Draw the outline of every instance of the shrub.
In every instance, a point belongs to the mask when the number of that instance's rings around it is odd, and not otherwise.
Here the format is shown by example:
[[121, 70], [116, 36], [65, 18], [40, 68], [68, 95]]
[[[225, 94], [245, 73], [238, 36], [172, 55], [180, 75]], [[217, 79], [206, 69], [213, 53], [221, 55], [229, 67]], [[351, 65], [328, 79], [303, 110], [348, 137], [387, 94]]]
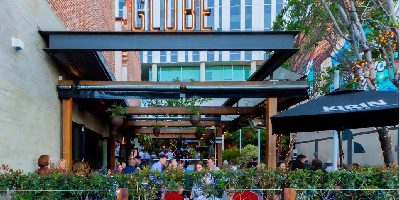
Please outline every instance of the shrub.
[[258, 154], [258, 148], [256, 146], [249, 144], [245, 146], [242, 150], [240, 155], [241, 161], [245, 163], [249, 162], [252, 158], [257, 158]]

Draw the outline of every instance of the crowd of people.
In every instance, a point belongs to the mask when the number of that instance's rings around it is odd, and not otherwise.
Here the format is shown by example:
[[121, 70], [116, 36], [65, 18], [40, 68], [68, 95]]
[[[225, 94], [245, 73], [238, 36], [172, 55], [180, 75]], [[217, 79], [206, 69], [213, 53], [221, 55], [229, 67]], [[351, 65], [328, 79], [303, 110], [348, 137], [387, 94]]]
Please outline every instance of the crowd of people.
[[[168, 155], [168, 153], [160, 153], [156, 162], [152, 163], [146, 162], [142, 162], [142, 158], [139, 154], [133, 157], [129, 157], [126, 164], [125, 162], [117, 163], [114, 169], [110, 169], [106, 171], [102, 169], [97, 171], [104, 175], [119, 174], [131, 174], [143, 169], [146, 166], [150, 167], [151, 174], [149, 178], [156, 184], [161, 184], [163, 180], [159, 180], [154, 174], [156, 171], [160, 173], [168, 173], [168, 170], [180, 170], [184, 173], [192, 171], [203, 171], [207, 173], [206, 177], [198, 182], [194, 181], [190, 192], [182, 188], [178, 191], [172, 192], [161, 191], [157, 194], [160, 199], [183, 199], [186, 197], [197, 200], [207, 199], [202, 189], [202, 185], [207, 184], [213, 184], [213, 178], [210, 172], [220, 170], [215, 164], [214, 158], [209, 158], [205, 164], [203, 161], [188, 161], [180, 160]], [[278, 162], [277, 169], [281, 171], [303, 169], [329, 171], [331, 171], [332, 165], [324, 165], [320, 159], [313, 159], [310, 166], [308, 163], [308, 158], [300, 153], [293, 162], [290, 162], [288, 167], [285, 162]], [[38, 160], [38, 164], [39, 168], [35, 172], [41, 175], [47, 175], [54, 172], [63, 173], [67, 173], [68, 171], [66, 161], [62, 159], [55, 164], [51, 162], [49, 155], [41, 155]], [[229, 161], [224, 160], [221, 168], [225, 170], [236, 170], [242, 168], [263, 168], [266, 166], [257, 162], [256, 158], [254, 158], [248, 162], [241, 165], [236, 165]], [[72, 173], [79, 175], [86, 176], [92, 172], [89, 164], [85, 162], [74, 162]]]

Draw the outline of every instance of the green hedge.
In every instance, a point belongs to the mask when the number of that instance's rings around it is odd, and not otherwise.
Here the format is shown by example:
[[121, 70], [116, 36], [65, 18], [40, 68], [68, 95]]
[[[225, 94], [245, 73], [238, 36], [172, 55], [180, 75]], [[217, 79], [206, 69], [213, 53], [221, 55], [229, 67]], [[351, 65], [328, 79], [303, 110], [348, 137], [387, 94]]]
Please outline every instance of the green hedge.
[[[161, 186], [149, 181], [150, 170], [146, 169], [131, 175], [123, 175], [105, 176], [96, 173], [86, 177], [78, 176], [71, 174], [54, 174], [42, 176], [32, 173], [23, 174], [19, 173], [12, 173], [0, 174], [0, 188], [3, 192], [0, 194], [5, 195], [4, 190], [17, 190], [13, 194], [14, 199], [83, 199], [87, 196], [100, 199], [113, 199], [115, 188], [122, 187], [129, 188], [129, 196], [134, 197], [141, 196], [154, 197], [155, 193], [162, 188], [173, 191], [183, 188], [190, 191], [193, 181], [203, 180], [205, 176], [205, 172], [194, 172], [185, 174], [177, 170], [169, 170], [168, 173], [156, 174], [157, 179], [163, 180]], [[286, 173], [270, 170], [248, 170], [226, 171], [221, 170], [212, 173], [215, 184], [205, 185], [203, 189], [207, 194], [220, 196], [223, 191], [229, 190], [252, 189], [279, 189], [285, 187], [290, 187], [310, 190], [297, 193], [301, 195], [320, 197], [321, 193], [314, 189], [330, 189], [334, 188], [347, 189], [398, 189], [398, 168], [389, 169], [377, 168], [363, 168], [356, 170], [329, 172], [301, 170], [285, 172]], [[343, 192], [337, 195], [335, 199], [348, 199], [349, 194], [357, 199], [361, 198], [374, 199], [398, 199], [397, 195], [397, 191], [381, 191], [377, 192], [365, 191], [358, 191], [356, 192]], [[43, 190], [41, 191], [29, 191], [31, 190]]]

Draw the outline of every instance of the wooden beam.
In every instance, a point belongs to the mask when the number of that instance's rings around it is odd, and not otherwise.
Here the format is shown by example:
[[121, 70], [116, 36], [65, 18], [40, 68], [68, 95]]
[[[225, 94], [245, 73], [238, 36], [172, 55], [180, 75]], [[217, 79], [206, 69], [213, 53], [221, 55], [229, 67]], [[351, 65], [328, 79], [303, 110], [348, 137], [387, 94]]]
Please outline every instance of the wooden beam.
[[[263, 110], [262, 108], [254, 107], [243, 107], [239, 108], [231, 107], [200, 107], [200, 114], [205, 115], [259, 115], [263, 114]], [[135, 115], [188, 115], [190, 114], [188, 108], [184, 107], [128, 107], [127, 110], [128, 110], [128, 114]]]
[[[161, 134], [158, 136], [153, 135], [155, 134], [145, 134], [151, 137], [149, 138], [158, 139], [176, 139], [181, 137], [185, 139], [196, 139], [195, 135], [193, 134]], [[206, 138], [209, 137], [205, 135], [204, 137]]]
[[[220, 143], [216, 145], [217, 149], [216, 147], [217, 153], [217, 166], [221, 168], [222, 166], [222, 144]], [[222, 136], [223, 128], [224, 127], [220, 126], [218, 127], [217, 128], [217, 136], [220, 137]]]
[[[144, 127], [150, 127], [156, 125], [158, 125], [162, 127], [193, 127], [193, 126], [190, 121], [162, 121], [150, 120], [148, 121], [127, 121], [126, 124], [127, 126]], [[206, 127], [217, 126], [221, 124], [221, 122], [217, 121], [201, 121], [200, 124]]]
[[72, 157], [72, 105], [73, 101], [71, 97], [67, 99], [62, 99], [62, 157], [65, 161], [66, 159], [67, 167], [68, 171], [71, 171], [73, 162]]
[[[163, 134], [194, 134], [196, 130], [195, 128], [161, 128], [160, 133]], [[137, 129], [135, 132], [139, 134], [152, 134], [153, 132], [153, 128], [140, 128], [142, 129]], [[211, 133], [212, 133], [215, 131], [211, 130], [207, 130]]]
[[275, 169], [276, 167], [276, 135], [272, 135], [272, 126], [271, 122], [270, 117], [276, 114], [277, 112], [277, 99], [275, 98], [267, 98], [265, 103], [266, 107], [266, 164], [267, 168], [270, 168]]

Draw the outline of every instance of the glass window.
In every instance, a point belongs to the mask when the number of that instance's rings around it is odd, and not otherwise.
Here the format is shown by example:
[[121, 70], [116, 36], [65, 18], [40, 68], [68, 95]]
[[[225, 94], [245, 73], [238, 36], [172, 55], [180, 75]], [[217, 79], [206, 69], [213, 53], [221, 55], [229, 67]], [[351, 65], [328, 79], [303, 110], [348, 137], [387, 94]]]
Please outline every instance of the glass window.
[[166, 58], [167, 56], [166, 51], [161, 51], [160, 54], [160, 63], [165, 63], [166, 62]]
[[245, 60], [249, 61], [252, 60], [252, 52], [250, 51], [245, 51]]
[[164, 1], [160, 1], [160, 30], [164, 30], [164, 19], [165, 21], [164, 16], [165, 11], [164, 6]]
[[228, 80], [226, 81], [231, 80], [232, 80], [233, 71], [232, 70], [232, 66], [224, 66], [223, 69], [223, 80]]
[[123, 8], [125, 5], [125, 0], [119, 0], [118, 7], [118, 17], [123, 17]]
[[218, 26], [217, 30], [222, 30], [222, 13], [223, 15], [222, 10], [222, 0], [219, 0], [219, 28]]
[[196, 13], [200, 13], [200, 1], [195, 1], [196, 6], [195, 9], [196, 20], [195, 24], [196, 22], [195, 28], [196, 26], [196, 30], [200, 30], [200, 17], [199, 17], [200, 15]]
[[178, 52], [176, 51], [171, 51], [171, 62], [177, 62], [177, 60], [178, 54], [177, 56]]
[[144, 63], [144, 55], [143, 51], [140, 51], [139, 54], [140, 58], [140, 62], [143, 63]]
[[206, 81], [222, 81], [223, 79], [223, 66], [206, 66]]
[[231, 1], [230, 10], [231, 19], [230, 20], [230, 29], [233, 30], [240, 30], [240, 1], [236, 0], [237, 1]]
[[212, 51], [207, 51], [207, 61], [214, 61], [214, 52]]
[[148, 51], [147, 54], [147, 61], [148, 63], [152, 63], [152, 51]]
[[243, 81], [244, 79], [244, 67], [242, 66], [233, 66], [233, 80], [236, 81]]
[[245, 66], [244, 69], [244, 77], [246, 81], [250, 76], [251, 74], [250, 75], [251, 69], [251, 67]]
[[166, 81], [181, 80], [181, 67], [159, 67], [158, 70], [158, 81]]
[[240, 57], [240, 51], [231, 51], [230, 54], [230, 60], [235, 61], [240, 61], [241, 60]]
[[210, 9], [211, 13], [210, 12], [210, 16], [205, 17], [207, 18], [207, 27], [213, 27], [211, 28], [215, 29], [214, 24], [214, 0], [208, 0], [207, 3], [207, 9]]
[[187, 67], [182, 67], [182, 74], [181, 81], [200, 81], [200, 67], [189, 67], [185, 66]]
[[149, 72], [148, 77], [149, 77], [149, 81], [152, 81], [152, 70], [153, 69], [149, 68]]
[[276, 13], [278, 16], [283, 8], [283, 0], [278, 0], [276, 1], [277, 5], [276, 9]]
[[199, 60], [199, 51], [193, 51], [193, 62], [198, 62]]
[[251, 30], [252, 28], [252, 6], [250, 1], [250, 4], [246, 4], [245, 7], [245, 29], [247, 30]]
[[271, 26], [271, 4], [270, 0], [265, 0], [264, 9], [264, 30], [270, 30]]

